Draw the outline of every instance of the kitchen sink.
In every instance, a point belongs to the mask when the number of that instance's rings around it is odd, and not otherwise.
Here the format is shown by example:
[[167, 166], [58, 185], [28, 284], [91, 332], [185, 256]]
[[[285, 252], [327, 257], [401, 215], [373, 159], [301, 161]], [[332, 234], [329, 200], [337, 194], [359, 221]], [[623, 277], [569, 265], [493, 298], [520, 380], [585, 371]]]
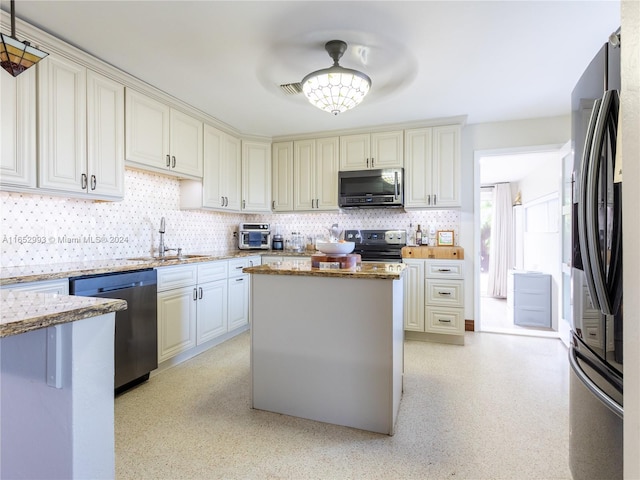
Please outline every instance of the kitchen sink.
[[165, 261], [186, 260], [190, 259], [205, 258], [209, 255], [167, 255], [163, 257], [147, 256], [128, 258], [126, 260], [137, 261], [157, 261], [161, 262]]

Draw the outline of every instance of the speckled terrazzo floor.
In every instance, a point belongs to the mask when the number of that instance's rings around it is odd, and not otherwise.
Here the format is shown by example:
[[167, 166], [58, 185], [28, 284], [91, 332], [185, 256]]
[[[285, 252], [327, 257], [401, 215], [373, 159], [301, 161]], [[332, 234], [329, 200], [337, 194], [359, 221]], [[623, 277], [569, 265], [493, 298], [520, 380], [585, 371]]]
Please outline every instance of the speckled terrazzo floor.
[[396, 479], [571, 479], [568, 464], [568, 370], [566, 350], [560, 340], [467, 332], [465, 347], [410, 341], [405, 344], [405, 390], [399, 415], [396, 435], [392, 437], [249, 409], [249, 334], [245, 333], [191, 360], [151, 378], [148, 382], [116, 399], [116, 474], [118, 479]]

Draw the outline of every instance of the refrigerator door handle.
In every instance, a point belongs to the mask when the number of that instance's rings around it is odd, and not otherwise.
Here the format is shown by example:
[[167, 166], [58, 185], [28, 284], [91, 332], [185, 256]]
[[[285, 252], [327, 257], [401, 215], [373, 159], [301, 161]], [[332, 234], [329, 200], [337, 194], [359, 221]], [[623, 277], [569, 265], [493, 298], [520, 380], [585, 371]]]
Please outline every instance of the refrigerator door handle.
[[[600, 247], [600, 241], [598, 229], [598, 180], [602, 158], [601, 153], [608, 126], [614, 129], [617, 127], [618, 101], [616, 90], [607, 90], [603, 96], [597, 118], [588, 164], [586, 212], [586, 231], [588, 238], [587, 247], [591, 265], [591, 272], [595, 292], [600, 309], [604, 314], [613, 315], [611, 301], [606, 284], [606, 275], [605, 266]], [[616, 118], [612, 125], [608, 120]]]
[[590, 201], [591, 197], [587, 191], [587, 184], [589, 165], [589, 161], [593, 144], [594, 133], [602, 100], [598, 98], [594, 103], [587, 130], [581, 164], [578, 188], [578, 236], [580, 248], [580, 252], [588, 288], [594, 308], [600, 309], [598, 298], [595, 293], [595, 287], [592, 275], [592, 269], [589, 251], [588, 243], [590, 239], [587, 233], [586, 210], [586, 205]]
[[592, 394], [614, 413], [621, 418], [623, 418], [623, 407], [620, 405], [610, 397], [591, 380], [582, 369], [578, 363], [577, 356], [577, 352], [574, 346], [572, 344], [569, 351], [569, 361], [571, 368], [580, 380]]

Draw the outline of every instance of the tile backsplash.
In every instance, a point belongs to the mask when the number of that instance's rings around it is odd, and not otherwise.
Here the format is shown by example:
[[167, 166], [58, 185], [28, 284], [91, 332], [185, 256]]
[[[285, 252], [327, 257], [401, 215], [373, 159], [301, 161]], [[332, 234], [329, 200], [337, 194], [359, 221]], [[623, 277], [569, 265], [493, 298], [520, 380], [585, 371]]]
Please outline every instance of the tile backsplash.
[[409, 228], [410, 223], [422, 225], [423, 230], [430, 226], [437, 230], [455, 230], [458, 245], [459, 212], [455, 210], [406, 211], [387, 209], [352, 210], [323, 213], [301, 213], [250, 215], [231, 213], [180, 210], [180, 181], [174, 178], [141, 171], [127, 169], [125, 175], [125, 199], [120, 202], [102, 202], [45, 195], [5, 192], [0, 192], [1, 215], [0, 266], [6, 267], [133, 257], [152, 254], [158, 245], [160, 218], [166, 217], [165, 244], [170, 247], [181, 247], [185, 253], [214, 253], [236, 248], [237, 244], [233, 236], [240, 222], [267, 222], [285, 236], [295, 231], [307, 235], [325, 235], [327, 227], [336, 222], [343, 229]]

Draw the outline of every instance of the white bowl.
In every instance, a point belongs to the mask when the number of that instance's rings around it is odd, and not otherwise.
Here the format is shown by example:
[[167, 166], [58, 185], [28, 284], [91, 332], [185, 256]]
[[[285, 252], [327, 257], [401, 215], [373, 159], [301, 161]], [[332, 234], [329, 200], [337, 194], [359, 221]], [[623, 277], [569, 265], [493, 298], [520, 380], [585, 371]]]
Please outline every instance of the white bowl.
[[355, 246], [355, 242], [328, 242], [318, 241], [316, 244], [316, 248], [321, 252], [327, 254], [346, 254], [350, 253], [354, 250]]

